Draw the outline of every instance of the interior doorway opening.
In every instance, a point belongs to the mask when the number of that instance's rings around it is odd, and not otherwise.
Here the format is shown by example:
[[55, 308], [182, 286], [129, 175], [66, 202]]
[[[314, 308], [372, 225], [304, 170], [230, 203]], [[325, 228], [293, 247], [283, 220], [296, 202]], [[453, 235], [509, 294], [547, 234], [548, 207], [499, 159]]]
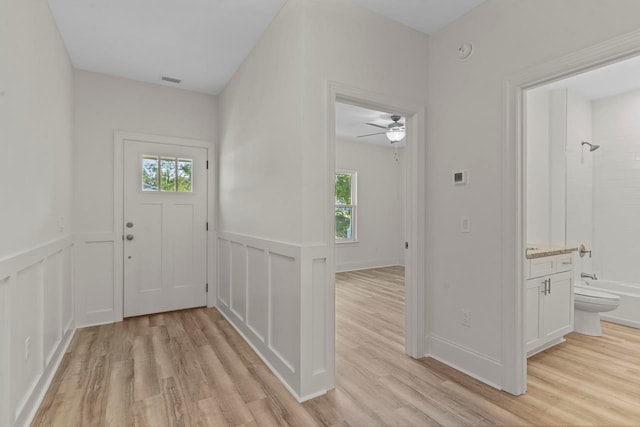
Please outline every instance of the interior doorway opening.
[[[606, 67], [637, 56], [640, 52], [640, 33], [631, 33], [602, 43], [596, 47], [588, 48], [512, 76], [506, 82], [506, 111], [504, 148], [505, 170], [503, 185], [504, 200], [514, 200], [515, 208], [503, 205], [505, 218], [514, 218], [505, 224], [505, 243], [503, 273], [517, 283], [516, 287], [503, 287], [503, 311], [508, 319], [513, 314], [513, 322], [505, 322], [503, 326], [503, 336], [507, 345], [503, 346], [504, 366], [504, 390], [516, 395], [525, 393], [527, 389], [527, 360], [535, 351], [530, 348], [532, 332], [527, 316], [529, 302], [527, 286], [532, 264], [528, 252], [535, 251], [530, 247], [538, 247], [529, 242], [527, 218], [528, 179], [527, 156], [527, 99], [530, 91], [573, 77], [579, 78], [589, 72], [602, 70]], [[591, 147], [578, 141], [578, 152], [584, 149], [584, 156], [603, 154], [590, 149], [600, 144], [590, 140]], [[553, 292], [553, 287], [543, 285], [539, 291], [544, 297]], [[580, 265], [576, 270], [572, 270], [571, 277], [572, 287], [576, 281], [575, 275], [582, 273]], [[573, 142], [567, 141], [567, 147], [575, 148]], [[556, 273], [563, 273], [554, 265]], [[544, 327], [537, 332], [544, 332]]]
[[[425, 258], [425, 202], [424, 198], [425, 112], [424, 107], [401, 97], [370, 92], [339, 83], [329, 82], [328, 87], [327, 112], [327, 166], [326, 173], [327, 193], [326, 238], [328, 250], [327, 262], [329, 271], [329, 296], [327, 308], [327, 317], [333, 324], [329, 326], [328, 355], [333, 375], [326, 388], [335, 388], [336, 356], [336, 341], [341, 339], [336, 333], [336, 285], [335, 274], [337, 270], [336, 217], [336, 172], [338, 168], [336, 162], [337, 143], [336, 132], [336, 110], [339, 103], [381, 112], [390, 112], [383, 126], [396, 122], [389, 115], [400, 115], [398, 121], [405, 124], [406, 151], [404, 173], [405, 193], [402, 232], [405, 240], [398, 239], [404, 254], [404, 312], [400, 311], [400, 332], [404, 331], [404, 350], [396, 353], [400, 360], [416, 362], [410, 358], [420, 358], [426, 356], [425, 333], [426, 305], [424, 284], [426, 267]], [[395, 149], [388, 149], [389, 160], [395, 164]], [[376, 126], [364, 125], [375, 133], [385, 130]], [[357, 220], [355, 227], [357, 236]], [[356, 175], [356, 181], [360, 178]]]
[[[369, 354], [375, 361], [406, 354], [405, 339], [405, 245], [408, 241], [405, 227], [408, 208], [406, 201], [407, 174], [406, 159], [407, 155], [406, 118], [394, 111], [382, 111], [337, 100], [335, 107], [336, 116], [335, 153], [335, 234], [336, 348], [339, 371], [349, 378], [350, 370], [341, 368], [346, 365], [357, 365], [362, 352]], [[354, 347], [348, 343], [357, 343], [358, 351], [354, 352]]]

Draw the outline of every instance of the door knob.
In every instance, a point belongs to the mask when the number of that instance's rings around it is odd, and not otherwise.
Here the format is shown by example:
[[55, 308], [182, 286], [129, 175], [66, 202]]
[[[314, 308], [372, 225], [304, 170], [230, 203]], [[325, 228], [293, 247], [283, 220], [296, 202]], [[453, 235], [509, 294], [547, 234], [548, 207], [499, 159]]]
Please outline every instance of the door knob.
[[130, 241], [134, 239], [134, 236], [132, 234], [128, 234], [126, 237], [126, 239]]

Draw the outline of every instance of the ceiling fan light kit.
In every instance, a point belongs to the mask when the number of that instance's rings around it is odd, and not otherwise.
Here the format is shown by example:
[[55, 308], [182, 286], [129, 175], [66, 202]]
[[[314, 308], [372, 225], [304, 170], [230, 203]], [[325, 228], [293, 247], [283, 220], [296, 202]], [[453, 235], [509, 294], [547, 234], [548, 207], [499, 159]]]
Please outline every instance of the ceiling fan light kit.
[[400, 115], [393, 115], [390, 117], [393, 122], [387, 126], [383, 126], [376, 123], [365, 123], [368, 125], [380, 128], [386, 131], [371, 134], [361, 135], [358, 136], [359, 138], [372, 136], [377, 135], [385, 134], [387, 138], [392, 144], [401, 141], [406, 135], [406, 131], [405, 124], [398, 121], [402, 118]]
[[405, 138], [406, 132], [404, 123], [398, 123], [402, 116], [394, 115], [390, 118], [395, 122], [388, 126], [388, 129], [386, 133], [387, 137], [391, 143], [395, 143], [400, 141]]

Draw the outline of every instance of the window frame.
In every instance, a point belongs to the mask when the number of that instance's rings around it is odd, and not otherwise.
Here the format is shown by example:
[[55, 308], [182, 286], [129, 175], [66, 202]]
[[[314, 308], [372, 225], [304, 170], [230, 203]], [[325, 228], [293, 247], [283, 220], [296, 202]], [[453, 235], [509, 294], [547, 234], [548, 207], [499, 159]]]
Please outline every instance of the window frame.
[[[357, 190], [358, 184], [357, 171], [345, 169], [337, 169], [335, 173], [334, 182], [334, 235], [336, 244], [351, 244], [358, 243], [357, 224]], [[335, 223], [335, 210], [339, 208], [351, 208], [351, 220], [352, 238], [340, 238], [336, 236]], [[335, 195], [335, 177], [340, 174], [345, 175], [351, 175], [351, 204], [338, 204]]]

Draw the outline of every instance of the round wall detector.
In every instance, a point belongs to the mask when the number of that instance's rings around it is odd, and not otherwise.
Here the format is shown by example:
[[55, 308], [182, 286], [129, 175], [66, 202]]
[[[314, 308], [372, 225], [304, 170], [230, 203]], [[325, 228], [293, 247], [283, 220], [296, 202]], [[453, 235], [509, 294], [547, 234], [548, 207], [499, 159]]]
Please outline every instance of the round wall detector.
[[459, 59], [464, 60], [470, 57], [472, 53], [473, 49], [473, 47], [471, 43], [463, 43], [458, 49], [458, 55]]

